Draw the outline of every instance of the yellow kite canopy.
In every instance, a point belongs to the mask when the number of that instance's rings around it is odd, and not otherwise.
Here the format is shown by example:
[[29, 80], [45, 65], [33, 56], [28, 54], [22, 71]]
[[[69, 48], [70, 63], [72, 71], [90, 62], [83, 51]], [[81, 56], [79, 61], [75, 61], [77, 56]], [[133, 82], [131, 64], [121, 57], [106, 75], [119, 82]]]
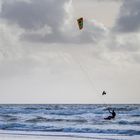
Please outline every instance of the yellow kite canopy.
[[82, 17], [78, 19], [77, 20], [80, 31], [83, 27], [83, 17]]

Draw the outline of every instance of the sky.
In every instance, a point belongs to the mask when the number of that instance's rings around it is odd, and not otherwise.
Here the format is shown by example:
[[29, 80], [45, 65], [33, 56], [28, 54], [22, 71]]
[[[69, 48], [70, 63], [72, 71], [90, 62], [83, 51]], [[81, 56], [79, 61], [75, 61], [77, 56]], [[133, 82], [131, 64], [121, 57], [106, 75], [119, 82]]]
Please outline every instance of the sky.
[[[130, 103], [140, 103], [140, 88], [139, 84], [140, 80], [140, 0], [56, 0], [41, 0], [37, 1], [33, 0], [0, 0], [0, 103], [4, 104], [7, 103], [41, 103], [45, 104], [54, 103], [64, 103], [68, 104], [73, 103], [79, 104], [110, 103], [121, 104]], [[82, 30], [79, 30], [77, 23], [77, 19], [83, 16], [84, 22], [84, 26]], [[108, 95], [102, 96], [102, 91], [106, 91]]]

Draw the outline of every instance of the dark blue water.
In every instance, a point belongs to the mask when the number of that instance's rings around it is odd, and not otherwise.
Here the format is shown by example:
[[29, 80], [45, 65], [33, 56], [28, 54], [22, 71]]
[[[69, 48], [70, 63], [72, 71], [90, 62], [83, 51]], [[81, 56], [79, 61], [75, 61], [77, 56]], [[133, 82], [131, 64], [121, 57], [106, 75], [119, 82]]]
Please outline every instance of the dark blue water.
[[[123, 105], [66, 105], [60, 104], [62, 105], [57, 105], [53, 104], [53, 105], [48, 104], [44, 105], [12, 105], [8, 104], [6, 105], [0, 105], [0, 130], [7, 131], [7, 130], [13, 132], [11, 131], [38, 132], [54, 132], [77, 133], [87, 133], [92, 134], [90, 133], [102, 134], [106, 134], [133, 136], [140, 135], [140, 104], [136, 105], [132, 105], [127, 104]], [[109, 115], [107, 108], [112, 108], [116, 111], [117, 115], [115, 119], [108, 121], [110, 120], [104, 120], [103, 118]]]

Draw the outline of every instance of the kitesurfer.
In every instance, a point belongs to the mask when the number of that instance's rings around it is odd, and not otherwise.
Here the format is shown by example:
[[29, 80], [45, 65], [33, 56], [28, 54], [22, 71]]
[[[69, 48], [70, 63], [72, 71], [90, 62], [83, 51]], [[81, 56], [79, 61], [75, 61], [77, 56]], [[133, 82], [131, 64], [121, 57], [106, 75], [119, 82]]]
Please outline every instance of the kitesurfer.
[[103, 119], [108, 120], [110, 120], [115, 118], [116, 117], [116, 113], [113, 108], [112, 112], [109, 108], [108, 110], [110, 114], [111, 112], [111, 116], [109, 116]]

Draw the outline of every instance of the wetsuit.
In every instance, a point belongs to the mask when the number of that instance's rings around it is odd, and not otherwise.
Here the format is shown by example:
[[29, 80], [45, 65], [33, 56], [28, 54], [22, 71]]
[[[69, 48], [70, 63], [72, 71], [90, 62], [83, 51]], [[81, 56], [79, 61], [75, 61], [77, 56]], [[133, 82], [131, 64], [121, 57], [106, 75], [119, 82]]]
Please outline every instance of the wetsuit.
[[110, 120], [115, 118], [116, 114], [114, 110], [111, 112], [109, 109], [109, 113], [113, 114], [111, 115], [113, 116], [109, 116], [103, 119], [107, 120]]

